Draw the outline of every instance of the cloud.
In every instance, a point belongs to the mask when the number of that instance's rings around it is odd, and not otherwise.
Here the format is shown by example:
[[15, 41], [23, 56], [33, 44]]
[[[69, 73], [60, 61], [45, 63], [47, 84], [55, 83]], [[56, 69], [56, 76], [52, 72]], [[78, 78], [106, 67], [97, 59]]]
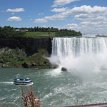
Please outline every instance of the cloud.
[[75, 19], [79, 20], [83, 20], [85, 18], [93, 17], [87, 14], [77, 14], [79, 15], [75, 15]]
[[63, 6], [72, 2], [78, 1], [80, 0], [54, 0], [52, 7]]
[[21, 17], [15, 16], [11, 16], [13, 17], [10, 17], [6, 20], [9, 21], [21, 21], [22, 20]]
[[72, 22], [65, 25], [64, 28], [75, 30], [80, 31], [84, 34], [107, 34], [107, 29], [106, 31], [107, 27], [107, 7], [95, 6], [91, 7], [93, 6], [89, 6], [83, 5], [85, 6], [75, 7], [73, 8], [68, 10], [67, 12], [66, 10], [66, 14], [64, 13], [66, 16], [71, 16], [72, 14], [74, 18], [73, 19], [75, 23], [72, 23]]
[[72, 23], [73, 24], [68, 24], [64, 26], [64, 28], [69, 29], [77, 29], [78, 28], [78, 24]]
[[15, 13], [21, 12], [25, 11], [24, 8], [14, 8], [12, 9], [7, 9], [6, 12]]
[[64, 20], [64, 19], [66, 16], [62, 14], [57, 14], [50, 16], [46, 16], [42, 18], [35, 19], [34, 22], [39, 23], [45, 23], [51, 20]]
[[106, 16], [97, 16], [94, 18], [91, 17], [91, 18], [86, 17], [88, 18], [83, 18], [83, 20], [82, 20], [78, 23], [74, 22], [76, 23], [70, 23], [64, 26], [64, 28], [75, 30], [80, 31], [84, 34], [107, 34], [107, 29], [106, 31], [107, 27], [107, 20]]
[[61, 13], [59, 12], [64, 12], [68, 9], [66, 8], [62, 7], [64, 8], [55, 8], [50, 11], [55, 12], [57, 13], [58, 12]]
[[104, 14], [107, 10], [107, 7], [95, 6], [91, 7], [93, 6], [91, 6], [84, 5], [79, 7], [74, 7], [72, 10], [73, 13], [100, 13], [104, 12]]
[[[80, 20], [88, 18], [86, 19], [95, 19], [97, 15], [98, 16], [101, 16], [99, 15], [104, 16], [106, 13], [107, 15], [107, 7], [95, 6], [92, 7], [92, 6], [83, 5], [83, 6], [71, 8], [72, 9], [68, 8], [55, 8], [52, 10], [50, 11], [57, 12], [56, 14], [50, 16], [46, 16], [42, 18], [36, 19], [35, 18], [35, 22], [39, 22], [37, 23], [42, 22], [40, 23], [45, 22], [47, 22], [51, 20], [63, 20], [68, 17], [70, 16], [74, 16], [74, 20], [75, 18], [77, 20], [82, 19]], [[100, 18], [101, 20], [101, 17]]]

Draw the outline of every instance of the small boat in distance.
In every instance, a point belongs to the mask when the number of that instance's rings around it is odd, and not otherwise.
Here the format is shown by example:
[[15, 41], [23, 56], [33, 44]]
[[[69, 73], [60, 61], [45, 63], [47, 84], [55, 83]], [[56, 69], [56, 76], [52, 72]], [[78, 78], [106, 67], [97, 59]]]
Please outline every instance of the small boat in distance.
[[24, 86], [27, 85], [28, 86], [29, 85], [33, 85], [33, 83], [31, 79], [29, 78], [15, 78], [14, 80], [14, 84], [17, 85], [23, 86], [24, 84]]

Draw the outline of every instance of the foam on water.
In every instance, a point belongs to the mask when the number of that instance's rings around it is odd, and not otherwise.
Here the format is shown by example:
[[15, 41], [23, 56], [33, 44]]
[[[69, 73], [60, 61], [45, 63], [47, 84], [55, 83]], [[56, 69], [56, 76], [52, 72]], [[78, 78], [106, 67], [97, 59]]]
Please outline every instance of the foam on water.
[[[50, 69], [46, 70], [45, 68], [42, 72], [42, 70], [40, 70], [37, 72], [36, 73], [34, 68], [32, 73], [31, 70], [33, 69], [27, 69], [29, 70], [27, 73], [25, 68], [24, 71], [20, 70], [19, 73], [23, 75], [26, 75], [31, 78], [34, 83], [33, 87], [36, 94], [40, 99], [41, 107], [61, 107], [75, 105], [80, 104], [99, 103], [107, 102], [107, 70], [102, 70], [102, 71], [97, 73], [91, 72], [89, 78], [87, 78], [88, 72], [87, 75], [81, 72], [83, 71], [75, 71], [63, 72], [61, 73], [58, 71], [52, 71], [52, 70], [49, 72]], [[21, 107], [21, 104], [23, 104], [21, 101], [21, 94], [19, 88], [13, 85], [7, 85], [1, 84], [0, 87], [1, 91], [0, 92], [0, 103], [5, 107], [7, 107], [9, 104], [9, 107]], [[3, 81], [6, 73], [8, 74], [8, 79], [6, 79], [6, 81], [9, 80], [17, 74], [17, 73], [14, 75], [14, 71], [18, 70], [17, 69], [12, 72], [13, 71], [8, 71], [8, 69], [7, 68], [7, 72], [4, 73], [4, 77], [2, 74], [2, 78], [1, 81]], [[51, 72], [53, 73], [53, 75], [51, 76], [46, 74]], [[83, 78], [80, 78], [80, 74], [81, 76]], [[10, 76], [10, 74], [13, 75], [13, 76]], [[57, 74], [57, 75], [58, 76], [54, 75], [55, 74]], [[1, 105], [0, 106], [1, 107], [2, 107]], [[58, 72], [58, 74], [57, 73]]]
[[[68, 103], [69, 106], [69, 104], [74, 105], [81, 104], [85, 103], [83, 104], [99, 103], [102, 103], [100, 102], [105, 103], [107, 100], [107, 96], [106, 98], [107, 92], [107, 83], [105, 82], [103, 83], [88, 82], [84, 83], [80, 85], [72, 86], [70, 84], [62, 85], [64, 86], [59, 85], [59, 86], [54, 88], [50, 93], [44, 96], [42, 100], [45, 102], [47, 101], [47, 102], [51, 100], [50, 105], [53, 107], [55, 107], [55, 103], [57, 106], [58, 107], [58, 103], [60, 107], [61, 105], [63, 106], [65, 105], [66, 107]], [[58, 100], [55, 100], [56, 99]]]
[[13, 82], [0, 82], [0, 84], [9, 85], [13, 85]]

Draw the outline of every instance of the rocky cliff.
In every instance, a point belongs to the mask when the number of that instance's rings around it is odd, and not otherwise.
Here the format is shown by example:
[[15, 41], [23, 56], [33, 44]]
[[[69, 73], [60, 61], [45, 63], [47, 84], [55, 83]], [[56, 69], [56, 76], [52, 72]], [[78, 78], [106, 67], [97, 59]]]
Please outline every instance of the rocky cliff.
[[10, 38], [4, 39], [0, 38], [0, 48], [4, 48], [7, 47], [13, 49], [17, 48], [22, 49], [25, 51], [28, 56], [33, 54], [37, 52], [38, 52], [39, 49], [45, 49], [48, 53], [50, 56], [51, 52], [52, 45], [51, 41], [52, 43], [52, 38], [46, 37], [42, 38], [44, 37], [40, 38], [16, 38], [12, 39], [14, 38]]

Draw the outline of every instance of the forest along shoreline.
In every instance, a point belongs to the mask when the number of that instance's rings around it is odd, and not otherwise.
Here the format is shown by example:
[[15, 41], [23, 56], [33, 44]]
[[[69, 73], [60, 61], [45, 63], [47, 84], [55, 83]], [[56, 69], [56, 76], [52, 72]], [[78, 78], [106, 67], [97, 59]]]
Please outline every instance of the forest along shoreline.
[[15, 28], [8, 26], [3, 26], [5, 27], [0, 27], [0, 67], [6, 68], [10, 67], [14, 67], [33, 68], [52, 68], [52, 66], [48, 60], [44, 57], [48, 57], [51, 55], [52, 47], [52, 39], [55, 37], [62, 37], [66, 36], [73, 37], [77, 36], [80, 37], [82, 36], [81, 32], [77, 32], [73, 30], [61, 29], [51, 27], [51, 28], [38, 27], [30, 28]]

